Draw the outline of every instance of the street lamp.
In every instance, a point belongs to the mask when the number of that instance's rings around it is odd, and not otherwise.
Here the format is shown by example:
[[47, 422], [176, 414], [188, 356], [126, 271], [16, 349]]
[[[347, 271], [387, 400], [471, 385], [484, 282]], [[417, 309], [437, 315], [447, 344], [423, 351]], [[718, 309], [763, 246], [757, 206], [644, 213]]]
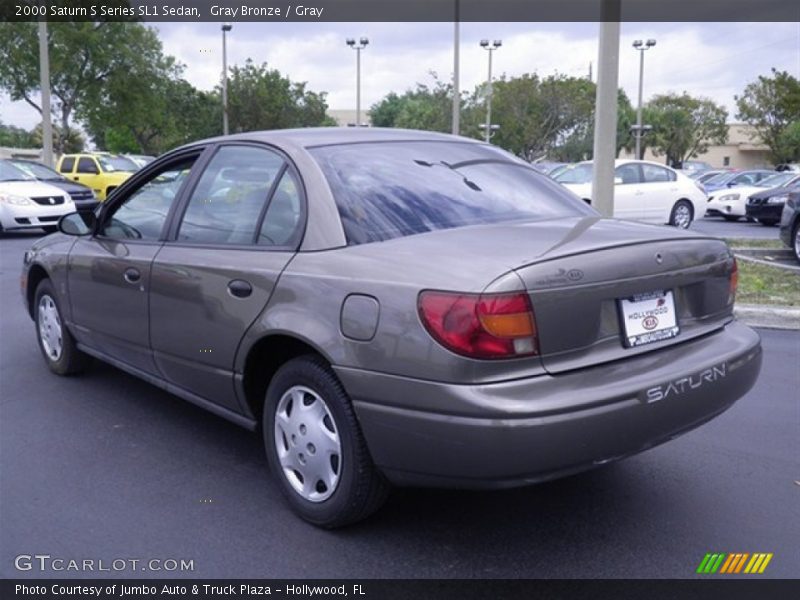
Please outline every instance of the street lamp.
[[222, 54], [223, 62], [222, 85], [223, 120], [223, 135], [228, 135], [229, 131], [228, 118], [227, 79], [227, 62], [226, 39], [226, 33], [232, 31], [232, 25], [229, 23], [225, 23], [221, 26], [222, 36]]
[[634, 48], [640, 52], [640, 63], [639, 84], [638, 97], [637, 122], [634, 130], [636, 143], [635, 148], [635, 155], [637, 160], [642, 160], [641, 149], [641, 140], [645, 132], [642, 125], [643, 80], [644, 62], [644, 52], [657, 44], [655, 39], [649, 39], [645, 42], [636, 39], [632, 44]]
[[487, 39], [484, 39], [479, 42], [481, 47], [488, 51], [489, 55], [488, 64], [487, 97], [487, 107], [486, 122], [484, 126], [485, 141], [489, 142], [492, 134], [491, 115], [491, 104], [493, 88], [492, 81], [492, 53], [502, 45], [502, 40], [494, 40], [491, 45]]
[[360, 88], [361, 86], [360, 82], [361, 78], [360, 73], [360, 52], [368, 45], [369, 41], [367, 37], [361, 37], [357, 45], [355, 38], [348, 38], [345, 43], [357, 52], [357, 79], [356, 86], [357, 90], [356, 101], [356, 127], [361, 127], [361, 92]]

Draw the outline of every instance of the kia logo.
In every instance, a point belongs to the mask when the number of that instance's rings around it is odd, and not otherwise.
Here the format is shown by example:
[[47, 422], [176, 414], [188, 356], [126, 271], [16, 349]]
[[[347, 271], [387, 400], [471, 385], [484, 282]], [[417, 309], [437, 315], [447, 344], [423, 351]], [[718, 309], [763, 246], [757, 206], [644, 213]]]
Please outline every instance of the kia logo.
[[647, 330], [652, 330], [656, 328], [658, 324], [658, 319], [654, 316], [647, 316], [642, 322], [642, 326]]

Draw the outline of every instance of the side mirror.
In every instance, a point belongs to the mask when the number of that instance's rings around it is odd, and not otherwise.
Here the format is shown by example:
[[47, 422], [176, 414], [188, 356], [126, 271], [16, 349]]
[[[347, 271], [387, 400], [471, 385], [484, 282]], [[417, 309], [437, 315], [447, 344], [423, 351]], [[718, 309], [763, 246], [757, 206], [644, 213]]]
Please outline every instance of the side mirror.
[[64, 215], [59, 220], [57, 225], [60, 232], [71, 236], [85, 236], [93, 233], [97, 223], [97, 218], [93, 211], [79, 211]]
[[623, 179], [620, 177], [614, 177], [614, 183], [615, 185], [619, 185], [623, 184]]

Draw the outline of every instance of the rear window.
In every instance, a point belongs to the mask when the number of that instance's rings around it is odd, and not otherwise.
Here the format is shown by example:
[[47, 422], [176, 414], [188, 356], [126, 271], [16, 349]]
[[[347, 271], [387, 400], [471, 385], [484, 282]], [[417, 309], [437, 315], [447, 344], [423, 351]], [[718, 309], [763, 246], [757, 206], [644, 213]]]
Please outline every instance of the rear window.
[[392, 142], [339, 145], [314, 148], [310, 151], [327, 178], [335, 199], [348, 243], [352, 245], [385, 240], [437, 230], [475, 225], [536, 220], [596, 213], [565, 189], [513, 156], [492, 147], [469, 143], [437, 142]]

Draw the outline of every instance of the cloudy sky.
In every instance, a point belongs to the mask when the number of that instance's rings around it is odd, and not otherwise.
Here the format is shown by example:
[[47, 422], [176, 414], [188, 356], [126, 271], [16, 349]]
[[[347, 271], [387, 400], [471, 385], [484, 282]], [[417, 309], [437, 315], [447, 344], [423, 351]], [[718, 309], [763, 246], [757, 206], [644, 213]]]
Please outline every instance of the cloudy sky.
[[[441, 23], [236, 23], [228, 38], [228, 64], [244, 63], [247, 58], [266, 63], [297, 81], [307, 81], [311, 90], [328, 92], [328, 103], [331, 109], [355, 109], [355, 52], [345, 45], [344, 38], [367, 36], [371, 42], [362, 55], [362, 106], [366, 108], [391, 91], [402, 92], [418, 82], [431, 83], [430, 71], [435, 71], [442, 79], [449, 80], [453, 70], [453, 24]], [[620, 53], [620, 83], [635, 105], [638, 85], [638, 53], [630, 46], [634, 39], [656, 38], [657, 46], [645, 53], [645, 99], [654, 94], [685, 91], [714, 99], [728, 108], [731, 120], [735, 120], [734, 95], [740, 93], [746, 84], [773, 67], [800, 76], [800, 23], [623, 23]], [[591, 23], [465, 23], [461, 25], [461, 90], [469, 90], [486, 78], [487, 55], [477, 44], [481, 38], [502, 39], [504, 46], [494, 54], [494, 75], [517, 75], [527, 72], [586, 76], [592, 61], [596, 75], [598, 25]], [[185, 77], [200, 89], [212, 89], [221, 75], [221, 35], [218, 23], [162, 23], [157, 25], [165, 50], [186, 65]], [[5, 96], [0, 101], [0, 120], [29, 129], [37, 123], [37, 113], [23, 103], [11, 103]]]

